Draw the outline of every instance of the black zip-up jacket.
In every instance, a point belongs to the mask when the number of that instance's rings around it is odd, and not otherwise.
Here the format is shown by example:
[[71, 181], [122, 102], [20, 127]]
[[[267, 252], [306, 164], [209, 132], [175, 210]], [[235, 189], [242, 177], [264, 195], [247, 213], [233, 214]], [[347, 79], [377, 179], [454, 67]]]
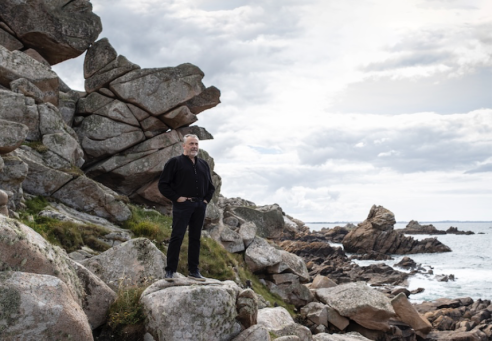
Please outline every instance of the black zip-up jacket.
[[179, 197], [195, 197], [210, 202], [215, 190], [214, 186], [211, 179], [209, 166], [207, 162], [201, 158], [195, 157], [195, 163], [186, 155], [182, 154], [168, 160], [165, 165], [159, 179], [158, 188], [161, 194], [170, 200], [175, 203]]

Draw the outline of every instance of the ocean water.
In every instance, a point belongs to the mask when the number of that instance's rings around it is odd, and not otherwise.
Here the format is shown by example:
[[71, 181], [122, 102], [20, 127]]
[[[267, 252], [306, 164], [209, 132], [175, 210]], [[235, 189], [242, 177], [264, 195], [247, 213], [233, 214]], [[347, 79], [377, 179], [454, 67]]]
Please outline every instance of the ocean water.
[[[452, 252], [442, 253], [412, 254], [407, 256], [426, 269], [433, 269], [434, 275], [427, 275], [419, 274], [409, 277], [407, 287], [410, 291], [419, 288], [426, 289], [421, 293], [410, 296], [410, 301], [417, 303], [424, 301], [430, 301], [442, 297], [451, 298], [470, 297], [475, 300], [480, 299], [492, 300], [492, 243], [493, 239], [491, 222], [484, 223], [464, 222], [428, 223], [420, 222], [420, 225], [431, 224], [440, 230], [446, 230], [451, 226], [457, 227], [461, 231], [474, 231], [474, 235], [406, 235], [419, 240], [426, 238], [435, 238], [452, 249]], [[380, 261], [363, 261], [353, 260], [361, 266], [377, 263], [384, 263], [392, 267], [406, 255], [393, 255], [394, 260]], [[311, 230], [319, 230], [323, 227], [343, 226], [346, 224], [316, 224], [306, 223]], [[451, 275], [455, 276], [455, 281], [439, 282], [434, 277], [438, 275]], [[403, 229], [407, 223], [397, 223], [394, 229]], [[335, 246], [343, 246], [340, 244], [331, 244]], [[394, 267], [400, 271], [405, 271], [400, 268]]]

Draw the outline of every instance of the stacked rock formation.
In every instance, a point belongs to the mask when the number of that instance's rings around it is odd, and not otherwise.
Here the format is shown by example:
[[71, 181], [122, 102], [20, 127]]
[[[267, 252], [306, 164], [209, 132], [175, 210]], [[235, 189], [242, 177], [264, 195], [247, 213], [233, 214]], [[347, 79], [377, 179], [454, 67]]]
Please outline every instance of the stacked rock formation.
[[366, 220], [361, 223], [343, 238], [342, 243], [346, 252], [353, 253], [367, 253], [373, 251], [385, 254], [405, 254], [424, 253], [447, 252], [451, 251], [451, 249], [434, 238], [427, 238], [419, 241], [406, 236], [393, 229], [396, 221], [393, 213], [381, 206], [373, 205]]
[[[107, 39], [103, 38], [92, 45], [87, 52], [84, 64], [85, 87], [88, 94], [78, 102], [74, 119], [74, 128], [78, 136], [85, 155], [85, 163], [82, 168], [88, 176], [137, 202], [152, 205], [164, 212], [168, 212], [169, 202], [157, 191], [157, 181], [167, 159], [182, 153], [181, 142], [182, 136], [188, 133], [196, 133], [201, 140], [213, 138], [204, 128], [190, 125], [197, 121], [197, 114], [220, 103], [220, 91], [214, 87], [206, 88], [202, 82], [203, 72], [197, 67], [191, 64], [184, 64], [174, 67], [143, 69], [127, 60], [124, 56], [118, 55]], [[212, 172], [216, 187], [220, 189], [220, 178]], [[201, 153], [202, 157], [211, 160], [207, 153]]]
[[[394, 214], [374, 205], [367, 220], [355, 228], [337, 228], [323, 236], [309, 233], [305, 224], [285, 214], [277, 204], [259, 207], [243, 198], [227, 199], [220, 195], [220, 178], [213, 172], [214, 160], [203, 150], [199, 155], [209, 162], [217, 190], [207, 211], [206, 232], [230, 252], [243, 254], [246, 266], [269, 290], [300, 311], [301, 324], [295, 322], [286, 309], [274, 306], [253, 291], [251, 280], [195, 282], [178, 274], [174, 282], [163, 281], [166, 256], [147, 238], [132, 238], [130, 231], [121, 229], [116, 225], [132, 216], [125, 202], [129, 199], [152, 206], [166, 214], [171, 204], [157, 191], [157, 181], [166, 159], [181, 152], [181, 137], [187, 133], [196, 133], [202, 140], [213, 138], [205, 129], [193, 125], [201, 112], [220, 103], [220, 90], [202, 84], [203, 72], [190, 63], [172, 67], [143, 69], [117, 53], [106, 38], [95, 41], [101, 31], [101, 23], [88, 1], [34, 0], [3, 0], [0, 4], [0, 251], [0, 336], [2, 340], [52, 340], [57, 335], [75, 340], [93, 340], [107, 321], [108, 311], [121, 286], [148, 285], [139, 302], [148, 318], [130, 339], [159, 340], [166, 339], [193, 340], [202, 335], [205, 340], [270, 341], [272, 335], [282, 340], [415, 340], [417, 335], [424, 339], [433, 328], [431, 340], [455, 335], [461, 339], [492, 340], [491, 303], [461, 298], [457, 309], [421, 306], [418, 313], [407, 300], [408, 290], [399, 288], [391, 291], [392, 298], [367, 285], [402, 284], [408, 276], [383, 265], [363, 268], [350, 264], [341, 248], [332, 248], [326, 241], [343, 240], [354, 249], [390, 253], [434, 252], [408, 239], [399, 239], [393, 234]], [[26, 197], [33, 195], [55, 198], [38, 215], [79, 224], [98, 225], [111, 232], [101, 238], [112, 248], [101, 253], [86, 246], [68, 254], [16, 219]], [[49, 66], [84, 53], [85, 92], [73, 91], [60, 80]], [[391, 248], [387, 243], [392, 242], [410, 248]], [[437, 250], [448, 251], [442, 245], [429, 243]]]
[[[5, 170], [0, 175], [0, 186], [8, 195], [11, 212], [23, 207], [23, 191], [36, 195], [55, 197], [69, 206], [115, 221], [125, 221], [131, 214], [121, 200], [126, 197], [137, 203], [154, 206], [163, 213], [169, 213], [171, 205], [157, 190], [157, 181], [165, 163], [171, 157], [181, 153], [182, 136], [188, 133], [197, 134], [201, 140], [213, 138], [204, 128], [192, 126], [199, 113], [220, 103], [220, 91], [214, 87], [206, 88], [202, 82], [203, 73], [196, 65], [184, 64], [174, 67], [143, 69], [117, 53], [106, 38], [95, 41], [102, 29], [100, 18], [93, 13], [90, 2], [33, 1], [27, 6], [11, 0], [0, 3], [0, 153]], [[77, 56], [86, 52], [84, 65], [85, 93], [77, 92], [67, 87], [49, 66]], [[200, 156], [209, 161], [216, 190], [214, 201], [208, 211], [208, 219], [218, 220], [218, 210], [214, 209], [220, 190], [220, 178], [213, 170], [213, 159], [202, 150]]]

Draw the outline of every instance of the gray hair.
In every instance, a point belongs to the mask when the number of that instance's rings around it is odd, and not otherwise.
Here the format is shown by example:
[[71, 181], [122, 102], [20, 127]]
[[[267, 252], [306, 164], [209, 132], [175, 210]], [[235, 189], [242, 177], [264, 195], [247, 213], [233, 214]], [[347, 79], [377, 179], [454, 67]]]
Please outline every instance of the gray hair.
[[193, 134], [186, 134], [183, 138], [183, 144], [185, 144], [188, 138], [193, 137], [197, 139], [199, 142], [199, 139], [197, 135]]

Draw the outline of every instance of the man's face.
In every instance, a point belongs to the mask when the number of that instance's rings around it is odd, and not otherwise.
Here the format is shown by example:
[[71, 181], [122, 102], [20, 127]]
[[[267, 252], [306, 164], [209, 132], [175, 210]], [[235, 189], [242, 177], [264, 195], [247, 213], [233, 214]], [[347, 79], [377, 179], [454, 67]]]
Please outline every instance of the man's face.
[[199, 147], [199, 141], [197, 138], [193, 137], [188, 137], [185, 143], [183, 144], [184, 154], [188, 156], [193, 157], [197, 156]]

